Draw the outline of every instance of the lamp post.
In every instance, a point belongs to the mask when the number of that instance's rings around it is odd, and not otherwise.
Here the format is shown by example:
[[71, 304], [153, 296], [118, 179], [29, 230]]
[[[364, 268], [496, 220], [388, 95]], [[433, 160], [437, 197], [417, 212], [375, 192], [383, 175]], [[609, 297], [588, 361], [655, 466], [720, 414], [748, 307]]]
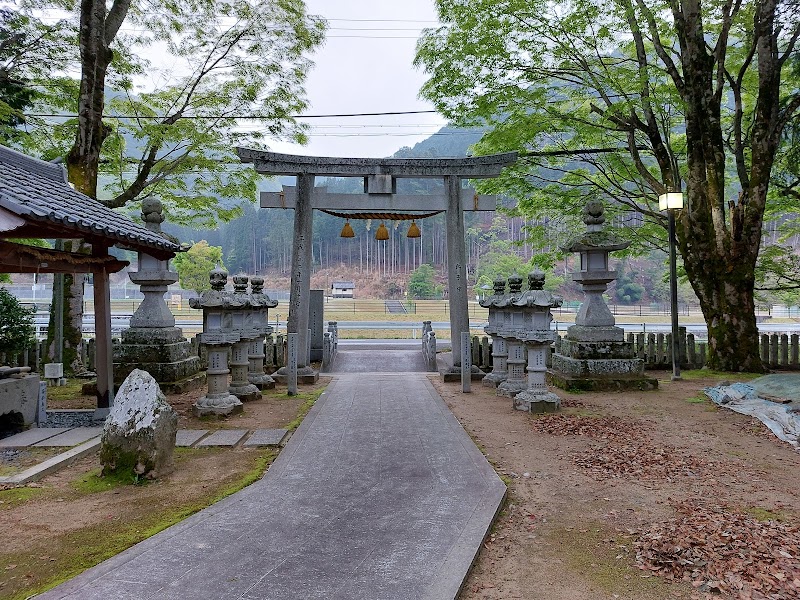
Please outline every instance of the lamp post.
[[669, 192], [659, 196], [659, 207], [661, 211], [667, 210], [668, 216], [669, 257], [670, 265], [670, 289], [672, 346], [672, 359], [673, 371], [672, 380], [681, 380], [680, 368], [679, 335], [677, 296], [676, 251], [675, 218], [675, 210], [683, 209], [683, 194], [679, 192]]

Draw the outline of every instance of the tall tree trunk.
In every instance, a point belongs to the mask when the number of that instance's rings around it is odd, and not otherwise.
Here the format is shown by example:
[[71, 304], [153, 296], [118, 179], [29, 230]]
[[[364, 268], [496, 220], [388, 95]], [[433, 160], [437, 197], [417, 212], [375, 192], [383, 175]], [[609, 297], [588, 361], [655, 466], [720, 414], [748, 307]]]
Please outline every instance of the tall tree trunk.
[[[109, 47], [124, 19], [130, 4], [130, 0], [116, 0], [108, 10], [105, 0], [82, 0], [80, 7], [80, 21], [79, 40], [81, 63], [81, 80], [78, 111], [78, 126], [75, 141], [66, 159], [68, 178], [76, 190], [93, 198], [97, 197], [98, 169], [102, 144], [111, 131], [103, 122], [105, 82], [107, 71], [114, 54]], [[64, 333], [64, 352], [63, 359], [66, 370], [76, 374], [85, 370], [77, 351], [82, 335], [83, 297], [83, 274], [65, 276], [64, 295]], [[65, 250], [80, 251], [87, 249], [80, 239], [65, 243]]]
[[[711, 369], [729, 371], [764, 372], [764, 367], [759, 356], [759, 336], [755, 317], [754, 292], [754, 267], [758, 249], [757, 240], [750, 252], [753, 256], [745, 257], [740, 251], [721, 255], [713, 243], [694, 241], [694, 250], [690, 253], [683, 252], [685, 268], [701, 306], [708, 331], [709, 349], [707, 364]], [[681, 239], [681, 246], [685, 246], [685, 239]]]

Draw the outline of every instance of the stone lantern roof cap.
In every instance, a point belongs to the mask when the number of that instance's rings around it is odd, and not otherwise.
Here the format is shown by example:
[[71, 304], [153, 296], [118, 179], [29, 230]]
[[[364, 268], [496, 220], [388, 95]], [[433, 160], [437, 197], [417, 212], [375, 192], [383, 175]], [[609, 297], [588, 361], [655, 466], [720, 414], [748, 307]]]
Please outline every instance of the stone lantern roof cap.
[[583, 211], [583, 220], [587, 227], [586, 231], [578, 237], [574, 238], [560, 248], [565, 252], [581, 252], [597, 250], [610, 252], [627, 248], [631, 243], [612, 232], [602, 229], [605, 221], [603, 204], [599, 201], [594, 200], [587, 203]]

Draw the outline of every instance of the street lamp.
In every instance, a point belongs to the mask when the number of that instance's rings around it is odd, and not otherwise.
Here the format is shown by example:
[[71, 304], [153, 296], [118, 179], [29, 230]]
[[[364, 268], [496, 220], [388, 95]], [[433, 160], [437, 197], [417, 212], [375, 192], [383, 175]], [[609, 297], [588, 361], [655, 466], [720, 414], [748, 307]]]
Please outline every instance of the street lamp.
[[675, 210], [683, 209], [683, 194], [679, 192], [669, 192], [659, 196], [659, 207], [661, 211], [667, 210], [668, 217], [669, 258], [670, 264], [670, 290], [672, 333], [672, 359], [673, 371], [672, 380], [680, 380], [679, 328], [678, 323], [677, 294], [676, 253], [675, 218]]

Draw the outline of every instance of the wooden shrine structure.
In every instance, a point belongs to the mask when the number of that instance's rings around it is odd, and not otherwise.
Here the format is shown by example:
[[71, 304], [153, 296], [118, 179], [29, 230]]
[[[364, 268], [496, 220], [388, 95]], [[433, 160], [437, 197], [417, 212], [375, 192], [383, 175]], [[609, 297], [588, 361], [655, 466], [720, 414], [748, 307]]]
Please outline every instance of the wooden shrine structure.
[[[151, 231], [107, 207], [100, 202], [74, 190], [67, 181], [65, 170], [61, 165], [45, 162], [0, 145], [0, 273], [92, 273], [94, 280], [97, 392], [97, 417], [104, 417], [113, 402], [113, 376], [109, 274], [119, 271], [129, 264], [108, 254], [112, 246], [143, 252], [162, 260], [172, 259], [182, 248], [159, 233]], [[13, 242], [19, 238], [80, 239], [91, 245], [91, 252], [87, 254], [34, 247]]]

